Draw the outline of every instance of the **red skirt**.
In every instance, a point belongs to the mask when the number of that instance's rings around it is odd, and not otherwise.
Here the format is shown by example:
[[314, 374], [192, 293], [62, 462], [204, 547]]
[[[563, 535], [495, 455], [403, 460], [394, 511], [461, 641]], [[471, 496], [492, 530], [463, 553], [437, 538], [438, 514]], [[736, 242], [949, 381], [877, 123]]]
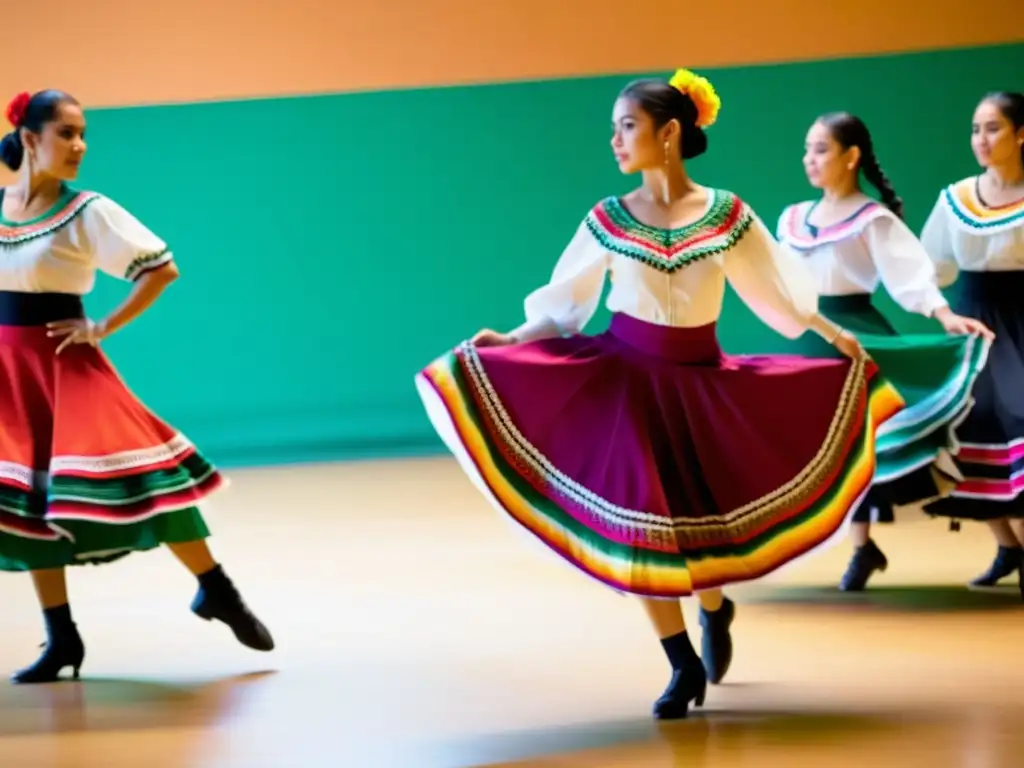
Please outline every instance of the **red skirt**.
[[[189, 510], [226, 482], [186, 437], [154, 415], [131, 393], [101, 350], [88, 345], [74, 344], [55, 354], [60, 338], [48, 338], [46, 324], [0, 324], [0, 536], [52, 542], [71, 539], [84, 523], [129, 529], [169, 513]], [[32, 315], [42, 306], [43, 314], [54, 320], [53, 305], [65, 306], [78, 297], [53, 301], [52, 294], [28, 295]], [[10, 558], [11, 541], [4, 541], [0, 559]], [[26, 294], [15, 294], [21, 306], [25, 304]], [[0, 319], [11, 320], [3, 316], [4, 302], [0, 300]], [[141, 537], [153, 544], [160, 544], [150, 535]]]
[[649, 596], [674, 597], [763, 576], [835, 536], [873, 481], [875, 429], [904, 406], [901, 397], [879, 376], [874, 362], [783, 356], [727, 356], [719, 349], [714, 325], [692, 328], [663, 328], [617, 314], [608, 333], [481, 349], [466, 343], [420, 372], [417, 384], [433, 424], [471, 478], [500, 511], [580, 570], [620, 591]]

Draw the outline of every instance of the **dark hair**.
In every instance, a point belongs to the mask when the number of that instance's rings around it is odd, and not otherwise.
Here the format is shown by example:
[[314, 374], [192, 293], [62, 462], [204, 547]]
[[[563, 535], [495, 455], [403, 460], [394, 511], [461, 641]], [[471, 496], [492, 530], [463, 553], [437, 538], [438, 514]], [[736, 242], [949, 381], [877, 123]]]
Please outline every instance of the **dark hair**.
[[49, 89], [35, 93], [29, 100], [20, 123], [9, 133], [0, 140], [0, 160], [10, 169], [16, 171], [21, 167], [24, 154], [24, 146], [19, 129], [25, 129], [39, 134], [45, 125], [55, 119], [61, 106], [68, 103], [77, 105], [78, 101], [68, 94], [58, 90]]
[[835, 112], [820, 116], [817, 120], [829, 130], [834, 140], [846, 149], [857, 147], [861, 152], [860, 169], [868, 182], [878, 190], [883, 204], [899, 218], [903, 218], [903, 201], [897, 194], [877, 159], [870, 133], [865, 123], [857, 116], [844, 112]]
[[[1019, 92], [997, 91], [986, 94], [982, 101], [991, 101], [997, 106], [1001, 113], [1012, 125], [1015, 132], [1024, 127], [1024, 94]], [[1024, 164], [1024, 145], [1021, 145], [1021, 154], [1022, 164]]]
[[620, 94], [620, 98], [625, 98], [635, 102], [653, 118], [657, 130], [661, 128], [672, 120], [678, 120], [681, 126], [681, 155], [683, 159], [691, 159], [699, 156], [707, 151], [708, 143], [707, 136], [703, 129], [697, 126], [698, 108], [690, 97], [664, 80], [654, 79], [640, 79], [627, 84]]

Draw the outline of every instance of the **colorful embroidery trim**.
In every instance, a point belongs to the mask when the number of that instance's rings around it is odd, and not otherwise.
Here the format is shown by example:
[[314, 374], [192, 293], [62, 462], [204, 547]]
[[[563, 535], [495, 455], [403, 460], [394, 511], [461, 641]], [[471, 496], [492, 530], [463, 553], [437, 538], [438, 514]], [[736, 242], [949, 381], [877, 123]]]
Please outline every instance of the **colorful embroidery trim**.
[[953, 216], [956, 223], [966, 230], [976, 234], [991, 234], [1008, 230], [1024, 224], [1024, 198], [1004, 206], [994, 207], [985, 206], [978, 198], [976, 187], [977, 179], [973, 177], [952, 184], [944, 189], [941, 198]]
[[89, 192], [79, 192], [71, 195], [63, 205], [58, 204], [51, 212], [30, 222], [20, 224], [0, 222], [0, 246], [10, 246], [19, 245], [54, 232], [64, 227], [80, 215], [91, 203], [100, 198], [99, 193]]
[[634, 218], [616, 197], [611, 197], [604, 200], [591, 211], [586, 220], [586, 227], [606, 250], [640, 261], [660, 271], [671, 273], [703, 258], [729, 250], [743, 237], [753, 221], [752, 212], [739, 198], [728, 192], [712, 190], [712, 202], [706, 214], [692, 224], [672, 229], [661, 229], [645, 225]]
[[817, 203], [809, 201], [792, 205], [782, 215], [782, 225], [778, 233], [778, 237], [796, 250], [811, 250], [820, 246], [839, 242], [859, 235], [868, 223], [887, 214], [889, 210], [874, 200], [867, 202], [847, 218], [830, 225], [819, 227], [810, 224], [808, 219]]
[[130, 263], [125, 272], [125, 279], [129, 281], [137, 280], [142, 274], [151, 271], [173, 261], [173, 255], [167, 247], [154, 253], [138, 256]]

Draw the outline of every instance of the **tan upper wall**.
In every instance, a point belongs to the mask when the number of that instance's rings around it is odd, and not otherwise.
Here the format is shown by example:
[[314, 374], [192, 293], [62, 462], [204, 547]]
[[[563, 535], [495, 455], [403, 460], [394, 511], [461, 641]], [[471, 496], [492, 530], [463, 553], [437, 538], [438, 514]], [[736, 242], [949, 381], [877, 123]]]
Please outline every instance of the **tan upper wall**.
[[35, 13], [40, 19], [5, 35], [4, 57], [7, 63], [0, 74], [0, 102], [17, 92], [55, 86], [72, 92], [90, 106], [116, 106], [617, 73], [809, 59], [1017, 41], [1024, 39], [1024, 20], [1019, 0], [988, 0], [982, 13], [967, 3], [940, 4], [935, 0], [861, 0], [857, 4], [827, 0], [733, 0], [729, 2], [682, 3], [678, 0], [648, 0], [631, 4], [620, 0], [307, 0], [249, 0], [233, 3], [210, 0], [50, 0]]

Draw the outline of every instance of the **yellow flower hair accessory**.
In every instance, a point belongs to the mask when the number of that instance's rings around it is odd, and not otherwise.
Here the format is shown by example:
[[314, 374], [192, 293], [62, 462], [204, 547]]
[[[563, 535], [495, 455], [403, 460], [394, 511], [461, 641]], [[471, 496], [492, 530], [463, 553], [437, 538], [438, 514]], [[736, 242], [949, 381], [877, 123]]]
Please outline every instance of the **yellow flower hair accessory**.
[[670, 85], [688, 96], [696, 106], [698, 115], [696, 123], [698, 127], [705, 128], [715, 124], [721, 105], [721, 101], [710, 82], [705, 78], [685, 69], [678, 69], [669, 81]]

